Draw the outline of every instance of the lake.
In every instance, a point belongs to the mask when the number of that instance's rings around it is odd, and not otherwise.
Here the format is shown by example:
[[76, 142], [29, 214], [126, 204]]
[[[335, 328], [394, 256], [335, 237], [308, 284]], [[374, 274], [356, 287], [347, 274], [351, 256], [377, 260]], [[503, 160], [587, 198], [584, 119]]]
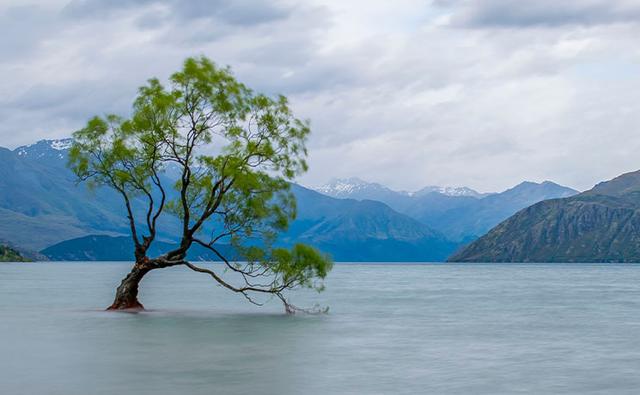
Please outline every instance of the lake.
[[0, 394], [247, 394], [377, 394], [620, 393], [637, 394], [640, 388], [640, 265], [535, 265], [435, 264], [413, 265], [389, 264], [337, 264], [328, 279], [325, 293], [293, 293], [292, 302], [308, 307], [316, 303], [331, 307], [328, 315], [284, 315], [281, 305], [273, 301], [260, 308], [247, 303], [245, 299], [215, 286], [208, 277], [179, 267], [152, 272], [142, 283], [140, 300], [150, 311], [141, 314], [107, 313], [100, 310], [110, 304], [115, 286], [130, 267], [125, 263], [0, 263]]

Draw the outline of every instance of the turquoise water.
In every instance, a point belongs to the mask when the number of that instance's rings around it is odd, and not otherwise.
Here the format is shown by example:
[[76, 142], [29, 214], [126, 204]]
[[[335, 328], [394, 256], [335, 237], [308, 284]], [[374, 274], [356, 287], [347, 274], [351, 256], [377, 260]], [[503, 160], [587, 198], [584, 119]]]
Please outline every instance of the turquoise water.
[[154, 272], [143, 282], [141, 300], [150, 311], [142, 314], [105, 313], [99, 310], [110, 304], [113, 290], [129, 266], [121, 263], [34, 263], [0, 265], [0, 393], [7, 394], [269, 394], [412, 394], [441, 393], [478, 394], [519, 393], [639, 393], [640, 382], [640, 265], [336, 265], [323, 294], [301, 293], [292, 298], [299, 305], [321, 304], [331, 306], [330, 314], [319, 316], [286, 316], [275, 301], [260, 309], [212, 284], [207, 277], [180, 267]]

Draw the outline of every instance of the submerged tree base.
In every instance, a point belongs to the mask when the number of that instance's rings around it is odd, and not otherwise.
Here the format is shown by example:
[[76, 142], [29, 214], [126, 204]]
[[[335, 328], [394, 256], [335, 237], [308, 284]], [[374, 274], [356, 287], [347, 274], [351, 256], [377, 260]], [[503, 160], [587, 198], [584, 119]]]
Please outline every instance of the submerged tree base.
[[152, 270], [148, 258], [145, 257], [134, 264], [131, 270], [123, 280], [118, 288], [113, 302], [106, 310], [109, 311], [140, 311], [144, 310], [144, 306], [138, 301], [138, 292], [139, 284], [144, 276], [150, 271]]
[[128, 303], [117, 303], [115, 302], [110, 306], [105, 310], [107, 311], [112, 311], [133, 312], [137, 312], [144, 311], [145, 309], [143, 305], [138, 301], [136, 299], [136, 301]]

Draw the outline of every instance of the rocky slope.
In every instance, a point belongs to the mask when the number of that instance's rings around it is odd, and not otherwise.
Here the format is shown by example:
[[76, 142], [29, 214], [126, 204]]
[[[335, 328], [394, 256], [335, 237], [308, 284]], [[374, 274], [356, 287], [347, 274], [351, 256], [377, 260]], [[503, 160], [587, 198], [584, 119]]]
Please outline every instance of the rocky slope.
[[521, 211], [497, 226], [488, 233], [453, 256], [449, 260], [455, 262], [640, 262], [640, 171], [622, 175], [610, 181], [599, 184], [589, 191], [568, 198], [543, 201]]

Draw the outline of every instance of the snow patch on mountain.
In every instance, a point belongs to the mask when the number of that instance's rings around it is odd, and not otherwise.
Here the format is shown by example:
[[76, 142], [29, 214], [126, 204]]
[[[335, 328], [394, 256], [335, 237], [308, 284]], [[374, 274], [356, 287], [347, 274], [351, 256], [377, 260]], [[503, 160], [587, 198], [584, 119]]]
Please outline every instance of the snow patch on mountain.
[[328, 183], [314, 189], [318, 192], [332, 197], [343, 198], [349, 198], [358, 197], [363, 194], [399, 194], [408, 195], [408, 193], [403, 191], [399, 192], [394, 191], [378, 183], [371, 183], [355, 177], [351, 178], [343, 179], [333, 179]]
[[439, 193], [447, 196], [462, 197], [473, 197], [478, 198], [483, 197], [487, 194], [482, 194], [470, 188], [466, 187], [452, 187], [432, 186], [428, 186], [414, 193], [414, 195], [418, 196], [425, 195], [431, 193]]
[[363, 189], [370, 185], [374, 185], [355, 177], [345, 179], [333, 179], [328, 183], [315, 189], [318, 190], [317, 191], [330, 196], [350, 194]]
[[73, 138], [66, 138], [64, 139], [41, 140], [36, 143], [18, 147], [14, 151], [18, 156], [23, 157], [35, 158], [54, 157], [60, 159], [64, 159], [66, 151], [70, 149], [73, 143]]
[[395, 191], [380, 184], [368, 182], [356, 177], [342, 179], [333, 179], [328, 183], [314, 189], [318, 192], [332, 197], [347, 198], [362, 194], [366, 192], [373, 193], [391, 193], [408, 197], [421, 196], [431, 193], [439, 193], [444, 195], [457, 197], [464, 196], [479, 198], [486, 196], [486, 194], [482, 194], [468, 187], [452, 187], [428, 186], [418, 191], [413, 192], [401, 191]]
[[47, 140], [47, 141], [52, 149], [60, 151], [61, 150], [66, 150], [70, 149], [73, 143], [73, 139], [69, 138], [64, 139], [52, 140]]

